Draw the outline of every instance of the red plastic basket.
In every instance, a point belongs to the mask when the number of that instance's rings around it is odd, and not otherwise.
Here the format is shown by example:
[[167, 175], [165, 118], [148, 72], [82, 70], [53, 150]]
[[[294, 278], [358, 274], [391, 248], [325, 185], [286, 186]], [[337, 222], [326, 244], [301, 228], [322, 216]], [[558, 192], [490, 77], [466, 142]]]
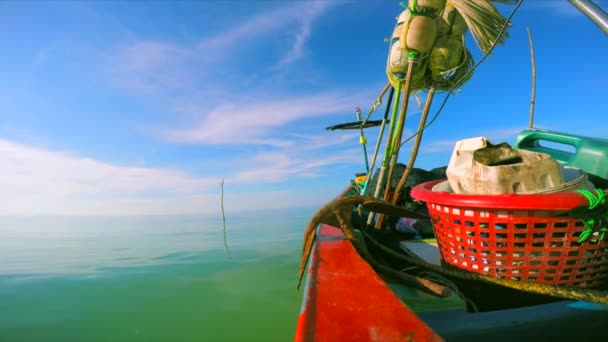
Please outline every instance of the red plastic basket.
[[468, 271], [507, 279], [557, 285], [564, 285], [590, 288], [603, 285], [608, 277], [608, 241], [590, 237], [582, 243], [578, 243], [581, 233], [587, 229], [579, 219], [567, 216], [568, 212], [574, 208], [588, 205], [588, 199], [576, 192], [563, 192], [547, 194], [518, 195], [514, 194], [494, 195], [466, 195], [432, 191], [433, 186], [442, 181], [422, 183], [411, 190], [411, 197], [426, 202], [432, 219], [436, 237], [443, 262]]

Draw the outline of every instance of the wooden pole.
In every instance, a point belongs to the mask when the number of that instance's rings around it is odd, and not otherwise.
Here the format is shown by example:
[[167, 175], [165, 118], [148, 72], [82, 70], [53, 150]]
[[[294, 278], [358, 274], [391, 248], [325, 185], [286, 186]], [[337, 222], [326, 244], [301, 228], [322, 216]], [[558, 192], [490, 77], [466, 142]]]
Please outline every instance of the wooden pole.
[[399, 199], [399, 195], [401, 190], [404, 186], [408, 176], [412, 169], [416, 160], [427, 119], [430, 109], [434, 95], [436, 89], [434, 85], [430, 87], [425, 103], [425, 104], [419, 125], [418, 130], [409, 161], [403, 174], [393, 194], [392, 203], [395, 204]]
[[536, 71], [535, 58], [533, 42], [530, 28], [528, 26], [527, 31], [529, 40], [531, 60], [532, 72], [532, 89], [530, 105], [529, 122], [528, 128], [533, 129], [534, 113], [535, 106], [536, 84]]
[[[396, 131], [391, 143], [393, 147], [390, 162], [386, 183], [384, 198], [385, 202], [389, 200], [391, 195], [391, 181], [398, 158], [399, 151], [401, 146], [400, 142], [402, 137], [407, 111], [409, 99], [409, 95], [411, 86], [411, 77], [415, 60], [412, 58], [408, 58], [408, 65], [403, 92], [403, 100], [398, 123], [396, 127]], [[375, 228], [379, 230], [382, 226], [384, 215], [380, 214], [376, 223]]]

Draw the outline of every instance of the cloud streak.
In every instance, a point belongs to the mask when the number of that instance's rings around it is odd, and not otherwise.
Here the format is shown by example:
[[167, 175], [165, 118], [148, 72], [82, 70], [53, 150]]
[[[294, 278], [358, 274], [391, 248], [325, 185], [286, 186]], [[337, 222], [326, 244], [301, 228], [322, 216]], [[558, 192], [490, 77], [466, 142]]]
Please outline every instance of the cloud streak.
[[571, 4], [565, 1], [546, 0], [548, 1], [535, 1], [528, 4], [532, 8], [542, 10], [551, 11], [561, 16], [570, 17], [575, 17], [583, 14]]
[[336, 0], [331, 2], [327, 1], [315, 2], [311, 6], [307, 6], [305, 11], [299, 13], [298, 18], [300, 22], [300, 27], [293, 40], [293, 44], [288, 52], [274, 69], [279, 69], [288, 65], [301, 58], [304, 53], [304, 47], [306, 42], [310, 36], [313, 22], [324, 12], [332, 6], [340, 5], [343, 2]]
[[302, 178], [319, 177], [322, 173], [322, 169], [328, 166], [350, 164], [357, 164], [362, 162], [361, 151], [354, 149], [346, 149], [346, 150], [320, 158], [318, 155], [301, 155], [300, 151], [296, 150], [292, 151], [286, 150], [259, 154], [243, 162], [250, 167], [236, 173], [229, 181], [237, 183], [271, 182], [278, 182], [287, 180], [295, 177]]
[[[506, 141], [510, 142], [515, 140], [513, 139], [525, 128], [521, 127], [522, 128], [510, 128], [486, 131], [485, 133], [477, 133], [469, 134], [468, 137], [484, 136], [488, 138], [491, 142], [496, 143]], [[453, 151], [455, 145], [459, 140], [467, 138], [467, 137], [463, 137], [458, 139], [446, 140], [438, 140], [430, 142], [426, 144], [421, 148], [422, 152], [431, 153], [440, 153], [449, 152]]]
[[110, 58], [110, 73], [117, 83], [133, 92], [145, 94], [168, 89], [182, 89], [192, 87], [194, 81], [194, 77], [185, 66], [194, 64], [202, 58], [194, 50], [169, 42], [141, 41], [122, 49]]
[[181, 44], [164, 41], [139, 41], [122, 48], [110, 61], [110, 71], [120, 84], [139, 93], [149, 93], [169, 89], [190, 89], [197, 82], [216, 72], [217, 68], [224, 70], [230, 65], [227, 61], [255, 48], [254, 42], [260, 37], [280, 31], [290, 32], [289, 28], [297, 23], [298, 27], [292, 34], [290, 46], [284, 56], [277, 61], [273, 70], [281, 69], [300, 59], [304, 53], [304, 47], [311, 34], [314, 21], [324, 13], [335, 6], [339, 5], [344, 1], [314, 1], [312, 2], [300, 2], [258, 14], [245, 21], [234, 21], [229, 28], [214, 35], [202, 38], [193, 44]]
[[208, 52], [215, 51], [221, 51], [231, 47], [238, 43], [257, 36], [270, 33], [281, 29], [296, 22], [300, 22], [303, 30], [310, 31], [310, 24], [319, 16], [331, 8], [341, 4], [344, 1], [311, 1], [296, 3], [258, 14], [247, 20], [238, 22], [229, 29], [212, 36], [201, 39], [196, 46], [197, 49]]
[[202, 144], [261, 144], [287, 147], [290, 143], [282, 139], [275, 139], [269, 138], [271, 130], [302, 119], [321, 117], [333, 114], [352, 110], [353, 104], [363, 98], [364, 94], [347, 94], [335, 92], [316, 95], [282, 98], [264, 101], [245, 99], [221, 105], [206, 112], [204, 108], [191, 108], [192, 116], [200, 117], [199, 121], [182, 128], [171, 128], [160, 132], [159, 136], [167, 141], [177, 143]]
[[[344, 1], [307, 1], [267, 7], [264, 12], [255, 12], [242, 20], [225, 21], [230, 26], [189, 42], [153, 38], [138, 39], [129, 34], [128, 41], [111, 52], [105, 61], [108, 78], [155, 109], [164, 122], [146, 123], [140, 129], [158, 139], [175, 145], [184, 144], [200, 145], [202, 151], [206, 145], [233, 145], [228, 148], [241, 150], [238, 155], [214, 154], [200, 169], [205, 176], [163, 167], [157, 168], [115, 164], [66, 152], [0, 139], [0, 165], [8, 165], [0, 175], [0, 186], [5, 190], [0, 200], [12, 204], [0, 208], [0, 213], [32, 213], [31, 203], [38, 201], [42, 205], [35, 212], [59, 214], [154, 214], [203, 212], [211, 201], [216, 205], [220, 178], [225, 178], [227, 184], [242, 185], [280, 182], [323, 175], [334, 166], [361, 162], [361, 151], [348, 142], [355, 135], [334, 132], [323, 135], [293, 134], [287, 130], [303, 132], [294, 126], [307, 119], [321, 119], [350, 110], [358, 101], [369, 98], [368, 93], [354, 92], [350, 89], [291, 93], [287, 87], [276, 86], [273, 80], [307, 55], [307, 45], [313, 36], [315, 23], [322, 15]], [[256, 193], [256, 197], [267, 197], [268, 201], [257, 206], [275, 207], [286, 194], [278, 192]], [[223, 170], [208, 168], [209, 164], [234, 166]], [[253, 64], [262, 76], [251, 78]], [[238, 84], [243, 95], [234, 96], [234, 87]], [[227, 199], [244, 200], [236, 196], [227, 194]], [[328, 158], [319, 158], [321, 152], [328, 153]]]
[[[198, 177], [175, 169], [115, 165], [61, 151], [56, 151], [0, 139], [0, 163], [3, 167], [0, 176], [0, 215], [60, 214], [65, 215], [131, 215], [199, 213], [214, 211], [218, 202], [220, 177]], [[317, 149], [309, 150], [298, 147], [280, 148], [271, 152], [260, 153], [240, 160], [241, 167], [224, 175], [227, 184], [239, 186], [250, 184], [273, 183], [300, 178], [319, 177], [328, 166], [360, 162], [359, 151], [348, 149], [321, 159], [318, 155], [321, 144]], [[247, 195], [229, 194], [226, 205], [233, 210], [240, 210], [244, 208], [275, 208], [287, 194], [283, 192], [262, 192], [255, 195], [259, 198], [268, 198], [266, 202], [252, 203], [247, 202]]]
[[4, 193], [23, 191], [30, 191], [56, 198], [68, 197], [75, 195], [113, 195], [136, 196], [152, 191], [164, 192], [170, 194], [182, 194], [195, 193], [206, 189], [219, 181], [218, 179], [193, 177], [176, 170], [113, 165], [89, 158], [84, 158], [67, 153], [48, 150], [29, 146], [5, 140], [0, 140], [0, 163], [3, 167], [0, 176], [0, 186]]

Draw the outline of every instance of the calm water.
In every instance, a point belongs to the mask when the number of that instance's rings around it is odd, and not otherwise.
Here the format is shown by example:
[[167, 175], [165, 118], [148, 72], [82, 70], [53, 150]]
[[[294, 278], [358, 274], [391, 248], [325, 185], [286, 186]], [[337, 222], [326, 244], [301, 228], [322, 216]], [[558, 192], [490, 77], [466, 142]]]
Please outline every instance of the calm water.
[[249, 214], [227, 215], [227, 225], [230, 256], [225, 252], [220, 217], [182, 216], [178, 217], [106, 218], [49, 217], [13, 218], [0, 217], [0, 341], [81, 341], [104, 340], [181, 341], [185, 340], [224, 341], [292, 341], [302, 293], [295, 290], [303, 227], [315, 210], [310, 208], [259, 212]]

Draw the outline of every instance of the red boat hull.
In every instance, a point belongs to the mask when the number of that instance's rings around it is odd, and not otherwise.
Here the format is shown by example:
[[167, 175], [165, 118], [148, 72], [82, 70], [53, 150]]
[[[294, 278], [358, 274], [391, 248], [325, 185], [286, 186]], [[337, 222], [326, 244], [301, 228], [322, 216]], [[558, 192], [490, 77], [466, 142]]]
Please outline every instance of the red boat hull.
[[430, 328], [398, 298], [386, 284], [360, 256], [338, 228], [327, 225], [321, 225], [318, 230], [318, 237], [313, 250], [305, 290], [303, 306], [299, 318], [295, 338], [295, 342], [308, 341], [442, 341], [441, 337]]

